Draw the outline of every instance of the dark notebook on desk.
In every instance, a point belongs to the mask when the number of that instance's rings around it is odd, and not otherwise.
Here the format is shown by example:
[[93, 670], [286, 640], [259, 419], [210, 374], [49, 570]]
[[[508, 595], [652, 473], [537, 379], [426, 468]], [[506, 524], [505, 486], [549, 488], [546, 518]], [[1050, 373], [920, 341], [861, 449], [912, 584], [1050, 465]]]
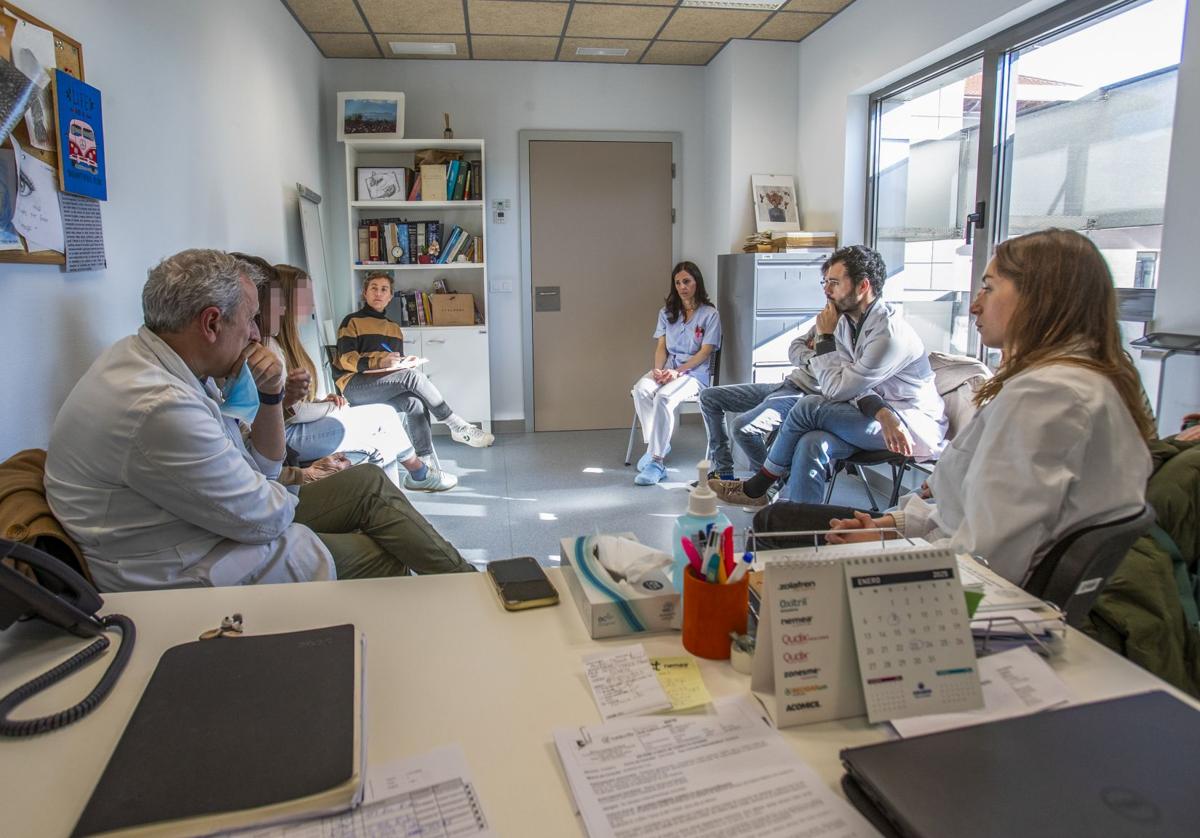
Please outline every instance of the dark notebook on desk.
[[841, 756], [848, 775], [842, 780], [850, 800], [884, 831], [920, 838], [1089, 836], [1153, 838], [1200, 835], [1200, 796], [1194, 774], [1200, 747], [1200, 712], [1161, 691], [1143, 694], [843, 751]]
[[340, 811], [355, 805], [361, 798], [364, 755], [362, 740], [362, 641], [352, 624], [282, 634], [216, 638], [175, 646], [163, 654], [75, 829], [75, 836], [127, 831], [137, 834], [205, 834], [254, 824], [297, 819]]

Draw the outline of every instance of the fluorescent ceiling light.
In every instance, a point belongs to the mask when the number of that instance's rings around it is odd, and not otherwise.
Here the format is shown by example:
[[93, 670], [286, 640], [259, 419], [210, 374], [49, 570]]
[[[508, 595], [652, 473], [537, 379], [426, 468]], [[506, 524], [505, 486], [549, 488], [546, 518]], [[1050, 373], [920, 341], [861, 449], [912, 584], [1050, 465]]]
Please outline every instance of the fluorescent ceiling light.
[[456, 55], [456, 43], [418, 42], [411, 42], [393, 41], [388, 43], [393, 54], [422, 55]]
[[787, 0], [682, 0], [681, 6], [690, 7], [747, 10], [759, 10], [774, 11], [782, 7]]
[[576, 56], [610, 56], [621, 57], [626, 56], [629, 52], [629, 48], [609, 48], [587, 47], [577, 47], [576, 52]]

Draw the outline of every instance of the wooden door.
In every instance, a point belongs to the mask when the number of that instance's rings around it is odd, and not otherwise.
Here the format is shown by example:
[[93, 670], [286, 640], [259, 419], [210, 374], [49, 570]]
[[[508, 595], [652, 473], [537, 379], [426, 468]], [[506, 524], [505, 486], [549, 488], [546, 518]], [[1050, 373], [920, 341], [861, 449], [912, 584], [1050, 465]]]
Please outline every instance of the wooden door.
[[627, 427], [632, 418], [631, 386], [652, 366], [656, 317], [669, 288], [672, 259], [672, 206], [671, 146], [670, 142], [531, 141], [529, 145], [529, 195], [533, 328], [534, 430], [577, 430]]

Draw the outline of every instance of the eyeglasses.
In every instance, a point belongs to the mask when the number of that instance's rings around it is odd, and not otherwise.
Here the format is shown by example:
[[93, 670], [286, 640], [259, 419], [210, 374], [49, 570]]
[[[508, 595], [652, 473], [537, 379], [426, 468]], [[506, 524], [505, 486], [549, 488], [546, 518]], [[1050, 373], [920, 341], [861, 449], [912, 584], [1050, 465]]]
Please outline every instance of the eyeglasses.
[[837, 278], [823, 278], [818, 281], [819, 285], [826, 288], [838, 285], [841, 280]]

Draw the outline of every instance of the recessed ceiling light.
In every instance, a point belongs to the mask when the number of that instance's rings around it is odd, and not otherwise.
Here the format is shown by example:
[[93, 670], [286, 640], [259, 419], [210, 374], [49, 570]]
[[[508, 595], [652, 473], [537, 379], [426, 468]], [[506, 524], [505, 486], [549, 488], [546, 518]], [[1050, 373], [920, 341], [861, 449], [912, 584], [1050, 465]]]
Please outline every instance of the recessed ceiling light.
[[576, 52], [576, 56], [608, 56], [621, 57], [626, 56], [629, 52], [629, 48], [610, 48], [588, 47], [577, 47]]
[[748, 10], [759, 10], [774, 11], [782, 7], [787, 0], [682, 0], [681, 6], [686, 7], [714, 8], [723, 9]]
[[388, 43], [393, 54], [422, 55], [456, 55], [456, 43], [418, 42], [411, 42], [393, 41]]

